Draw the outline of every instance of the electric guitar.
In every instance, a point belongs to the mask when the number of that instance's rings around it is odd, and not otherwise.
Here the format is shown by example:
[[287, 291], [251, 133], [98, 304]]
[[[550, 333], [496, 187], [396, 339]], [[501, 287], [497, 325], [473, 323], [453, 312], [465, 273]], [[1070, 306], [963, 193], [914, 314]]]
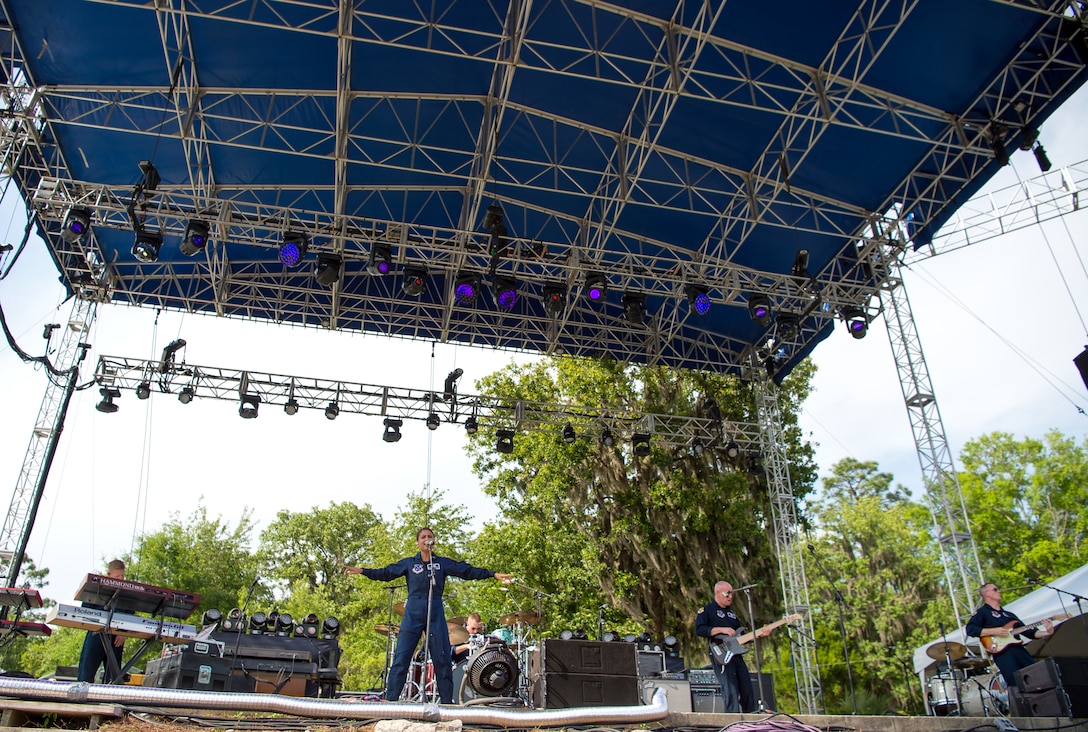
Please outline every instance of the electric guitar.
[[[722, 666], [726, 665], [734, 656], [741, 655], [747, 652], [745, 645], [755, 638], [756, 630], [739, 636], [730, 636], [721, 634], [712, 636], [709, 648], [710, 653], [715, 662]], [[761, 630], [769, 631], [786, 624], [791, 624], [803, 618], [801, 614], [795, 613], [784, 617], [780, 620], [764, 626]]]
[[[1009, 630], [1009, 635], [988, 635], [980, 638], [980, 647], [991, 656], [999, 654], [1012, 645], [1021, 645], [1030, 640], [1020, 637], [1024, 632], [1044, 628], [1045, 621], [1039, 621], [1034, 623], [1016, 627], [1014, 621], [1006, 624], [1005, 628]], [[1073, 616], [1070, 615], [1057, 615], [1049, 618], [1054, 627]]]

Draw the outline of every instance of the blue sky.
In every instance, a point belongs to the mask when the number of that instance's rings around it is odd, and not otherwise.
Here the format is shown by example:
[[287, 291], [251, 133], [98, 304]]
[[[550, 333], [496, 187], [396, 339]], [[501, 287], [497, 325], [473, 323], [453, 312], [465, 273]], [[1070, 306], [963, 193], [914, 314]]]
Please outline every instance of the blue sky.
[[[93, 388], [75, 397], [28, 550], [38, 564], [51, 570], [47, 595], [61, 602], [70, 600], [84, 572], [103, 570], [105, 561], [131, 548], [133, 534], [154, 530], [173, 513], [188, 517], [201, 501], [211, 514], [234, 524], [248, 506], [262, 528], [281, 510], [303, 511], [338, 500], [370, 505], [390, 520], [408, 493], [430, 486], [467, 507], [478, 525], [495, 515], [495, 505], [479, 489], [464, 450], [464, 430], [447, 425], [429, 433], [422, 423], [408, 423], [399, 444], [383, 443], [381, 419], [345, 414], [332, 423], [316, 410], [288, 417], [277, 409], [263, 410], [257, 420], [240, 420], [235, 403], [198, 400], [186, 406], [163, 394], [142, 403], [126, 391], [117, 414], [104, 415], [93, 409], [100, 395]], [[904, 278], [950, 444], [956, 454], [965, 441], [994, 430], [1035, 437], [1054, 427], [1083, 439], [1088, 421], [1076, 408], [1088, 408], [1088, 395], [1071, 361], [1088, 342], [1082, 317], [1088, 280], [1076, 247], [1088, 238], [1088, 215], [1078, 214], [934, 258], [905, 272]], [[155, 359], [169, 340], [184, 337], [187, 363], [417, 388], [439, 387], [452, 368], [463, 367], [462, 392], [474, 391], [472, 381], [524, 356], [454, 345], [432, 344], [162, 312], [124, 307], [101, 307], [83, 374], [89, 379], [98, 354]], [[875, 461], [917, 492], [921, 474], [885, 328], [877, 321], [864, 340], [853, 340], [842, 327], [816, 349], [816, 392], [805, 405], [802, 426], [816, 446], [821, 476], [843, 456]], [[35, 241], [0, 288], [0, 301], [23, 349], [40, 355], [43, 324], [64, 321], [70, 310], [44, 247]], [[16, 482], [45, 388], [45, 375], [17, 359], [5, 345], [0, 350], [0, 395], [5, 411], [0, 436], [0, 483], [6, 497]], [[1042, 129], [1041, 139], [1056, 167], [1088, 160], [1088, 141], [1081, 130], [1088, 107], [1088, 91], [1081, 90]], [[1002, 187], [1039, 174], [1031, 154], [1018, 152], [991, 187]], [[7, 201], [0, 213], [5, 242], [17, 243], [23, 229]]]

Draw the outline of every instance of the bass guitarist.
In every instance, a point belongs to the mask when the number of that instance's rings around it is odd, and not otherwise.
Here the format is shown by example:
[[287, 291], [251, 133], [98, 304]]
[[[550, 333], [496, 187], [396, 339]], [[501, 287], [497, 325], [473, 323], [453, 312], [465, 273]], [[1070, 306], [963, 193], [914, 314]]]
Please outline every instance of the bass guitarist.
[[[733, 597], [733, 589], [731, 584], [725, 581], [718, 581], [714, 587], [714, 599], [698, 611], [695, 622], [696, 636], [708, 638], [712, 644], [716, 636], [736, 637], [742, 624], [731, 608]], [[742, 655], [736, 653], [723, 665], [717, 663], [711, 653], [712, 666], [721, 687], [725, 713], [754, 712], [754, 699], [750, 675]], [[755, 631], [755, 637], [763, 637], [769, 634], [769, 630], [761, 628]]]
[[1023, 646], [1020, 638], [1031, 639], [1050, 636], [1053, 632], [1053, 623], [1049, 620], [1043, 621], [1044, 629], [1030, 629], [1019, 632], [1014, 636], [1012, 630], [1024, 626], [1015, 614], [1001, 607], [1001, 591], [992, 583], [986, 583], [979, 589], [983, 603], [966, 625], [966, 635], [979, 638], [984, 647], [989, 637], [996, 636], [1005, 641], [1011, 641], [1002, 650], [993, 652], [993, 658], [1008, 686], [1017, 686], [1016, 671], [1032, 664], [1036, 661]]

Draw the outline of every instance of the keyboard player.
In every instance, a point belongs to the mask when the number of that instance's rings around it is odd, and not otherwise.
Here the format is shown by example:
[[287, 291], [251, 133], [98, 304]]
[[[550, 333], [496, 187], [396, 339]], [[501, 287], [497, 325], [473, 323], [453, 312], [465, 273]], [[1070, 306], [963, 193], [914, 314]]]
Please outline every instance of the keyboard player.
[[[87, 631], [84, 641], [78, 667], [77, 681], [94, 683], [99, 668], [105, 665], [103, 683], [108, 684], [112, 682], [111, 664], [107, 663], [106, 648], [103, 638], [108, 638], [109, 649], [116, 659], [116, 668], [121, 668], [123, 649], [125, 639], [123, 636], [110, 634], [106, 636], [101, 635], [99, 631]], [[107, 576], [114, 579], [125, 579], [125, 563], [118, 559], [114, 559], [107, 565]], [[103, 606], [85, 601], [82, 606], [102, 610]]]

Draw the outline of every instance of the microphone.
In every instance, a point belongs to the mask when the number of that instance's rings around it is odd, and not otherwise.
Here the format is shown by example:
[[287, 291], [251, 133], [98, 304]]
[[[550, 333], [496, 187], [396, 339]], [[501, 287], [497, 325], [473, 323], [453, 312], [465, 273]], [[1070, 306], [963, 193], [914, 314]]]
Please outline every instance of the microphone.
[[425, 540], [425, 546], [430, 547], [432, 547], [435, 543], [436, 542], [432, 539], [428, 539], [430, 540]]
[[733, 588], [733, 592], [745, 591], [758, 586], [758, 583], [753, 583], [737, 588]]
[[1028, 577], [1030, 578], [1025, 578], [1026, 583], [1037, 584], [1042, 583], [1045, 581], [1039, 578], [1032, 578]]

